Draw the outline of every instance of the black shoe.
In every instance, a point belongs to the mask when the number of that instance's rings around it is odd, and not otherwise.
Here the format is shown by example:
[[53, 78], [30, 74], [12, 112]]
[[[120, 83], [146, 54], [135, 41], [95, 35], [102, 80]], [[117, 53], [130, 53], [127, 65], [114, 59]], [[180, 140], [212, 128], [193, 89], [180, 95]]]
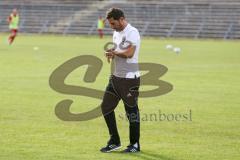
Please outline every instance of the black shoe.
[[131, 153], [140, 152], [140, 147], [138, 143], [134, 143], [136, 144], [130, 144], [129, 147], [128, 145], [126, 149], [121, 152], [125, 153]]
[[110, 152], [115, 151], [121, 148], [121, 144], [107, 144], [107, 146], [102, 148], [100, 151], [105, 153], [109, 153]]

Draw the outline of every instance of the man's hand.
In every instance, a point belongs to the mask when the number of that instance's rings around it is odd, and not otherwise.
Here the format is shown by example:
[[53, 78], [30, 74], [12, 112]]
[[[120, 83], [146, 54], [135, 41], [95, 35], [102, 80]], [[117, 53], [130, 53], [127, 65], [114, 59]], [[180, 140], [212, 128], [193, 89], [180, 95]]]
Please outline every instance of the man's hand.
[[115, 54], [116, 53], [112, 50], [109, 50], [105, 52], [105, 55], [107, 58], [108, 63], [110, 63], [110, 60], [114, 58]]

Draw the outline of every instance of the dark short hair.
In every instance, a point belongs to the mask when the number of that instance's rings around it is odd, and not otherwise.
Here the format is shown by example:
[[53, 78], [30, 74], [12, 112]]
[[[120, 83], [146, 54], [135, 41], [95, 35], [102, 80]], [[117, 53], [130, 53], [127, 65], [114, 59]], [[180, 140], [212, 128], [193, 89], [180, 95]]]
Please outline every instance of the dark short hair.
[[122, 17], [125, 18], [124, 13], [121, 9], [117, 8], [110, 8], [106, 13], [106, 19], [114, 18], [112, 19], [117, 20], [118, 20]]

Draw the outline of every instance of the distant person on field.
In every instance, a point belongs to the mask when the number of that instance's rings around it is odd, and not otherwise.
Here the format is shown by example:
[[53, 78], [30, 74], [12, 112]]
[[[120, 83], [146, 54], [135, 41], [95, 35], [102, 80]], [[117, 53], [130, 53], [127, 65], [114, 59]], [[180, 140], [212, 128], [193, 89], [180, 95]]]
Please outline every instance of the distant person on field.
[[104, 25], [105, 21], [103, 20], [101, 16], [99, 16], [98, 21], [98, 27], [97, 25], [98, 29], [98, 33], [100, 38], [103, 38], [103, 33]]
[[12, 13], [10, 14], [7, 20], [9, 25], [9, 28], [11, 32], [11, 34], [8, 39], [9, 46], [10, 45], [12, 44], [14, 40], [17, 35], [19, 22], [19, 15], [17, 9], [13, 9]]

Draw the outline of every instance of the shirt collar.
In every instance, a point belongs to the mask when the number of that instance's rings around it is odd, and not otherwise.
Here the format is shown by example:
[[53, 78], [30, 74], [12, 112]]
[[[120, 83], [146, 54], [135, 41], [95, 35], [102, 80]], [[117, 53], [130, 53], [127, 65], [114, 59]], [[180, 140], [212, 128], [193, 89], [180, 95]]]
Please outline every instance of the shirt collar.
[[119, 33], [124, 33], [129, 29], [130, 25], [128, 22], [127, 26]]

